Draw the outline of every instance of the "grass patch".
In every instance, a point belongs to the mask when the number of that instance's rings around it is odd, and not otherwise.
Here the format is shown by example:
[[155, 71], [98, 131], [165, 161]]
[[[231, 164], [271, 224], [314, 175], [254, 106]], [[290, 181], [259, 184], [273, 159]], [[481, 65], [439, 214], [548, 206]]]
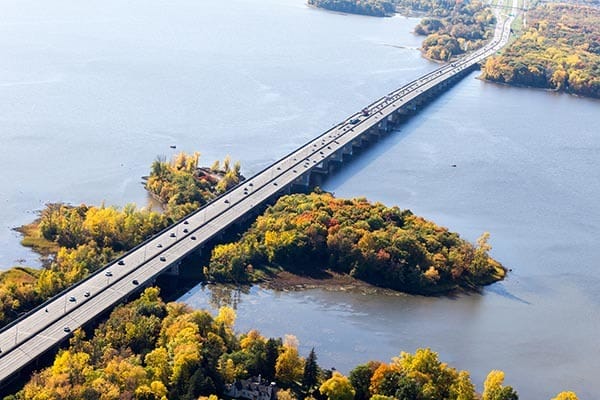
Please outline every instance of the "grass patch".
[[39, 275], [40, 271], [32, 268], [18, 266], [10, 269], [6, 271], [0, 272], [0, 287], [9, 284], [13, 284], [17, 286], [17, 287], [22, 286], [35, 284], [36, 280]]
[[22, 245], [30, 248], [43, 256], [47, 256], [51, 254], [55, 254], [59, 252], [60, 246], [56, 242], [45, 239], [42, 235], [39, 229], [39, 219], [29, 224], [24, 225], [14, 229], [23, 235], [21, 242]]

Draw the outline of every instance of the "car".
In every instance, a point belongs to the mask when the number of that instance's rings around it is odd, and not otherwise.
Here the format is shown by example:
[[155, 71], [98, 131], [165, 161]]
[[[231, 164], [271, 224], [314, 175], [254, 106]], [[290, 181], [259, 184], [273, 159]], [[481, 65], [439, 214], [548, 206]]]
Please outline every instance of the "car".
[[90, 297], [90, 293], [91, 292], [87, 291], [84, 293], [84, 297]]
[[354, 118], [350, 120], [349, 123], [352, 124], [357, 124], [359, 121], [360, 123], [360, 119], [356, 118]]
[[191, 236], [191, 240], [196, 240], [196, 236]]
[[113, 275], [111, 271], [106, 271], [105, 274], [105, 276], [110, 277]]
[[77, 299], [73, 296], [70, 296], [68, 300], [70, 301], [68, 302], [75, 302], [76, 300]]
[[67, 326], [65, 326], [63, 329], [64, 332], [68, 333], [72, 330]]
[[253, 184], [252, 181], [251, 183], [250, 181], [249, 186], [251, 186], [252, 188]]
[[118, 265], [122, 265], [121, 266], [125, 265], [125, 264], [124, 260], [119, 260], [118, 263]]
[[183, 223], [184, 225], [188, 225], [189, 223], [186, 219]]
[[166, 260], [167, 259], [163, 256], [162, 255], [159, 259], [161, 260], [159, 261], [165, 262]]
[[132, 281], [133, 286], [134, 285], [138, 285], [139, 283], [139, 281], [135, 279], [133, 280]]
[[176, 236], [177, 235], [173, 232], [171, 232], [169, 236], [172, 238], [175, 238]]
[[190, 231], [186, 228], [184, 228], [183, 231], [184, 233], [188, 233]]
[[228, 199], [226, 199], [225, 198], [224, 203], [229, 204], [230, 203]]
[[158, 243], [160, 244], [157, 244], [157, 248], [162, 248], [163, 247], [162, 244]]

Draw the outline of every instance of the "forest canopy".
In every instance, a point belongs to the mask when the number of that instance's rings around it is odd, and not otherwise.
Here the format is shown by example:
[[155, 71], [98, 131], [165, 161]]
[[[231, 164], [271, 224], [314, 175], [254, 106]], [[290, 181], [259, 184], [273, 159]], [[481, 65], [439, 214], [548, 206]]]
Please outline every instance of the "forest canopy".
[[[83, 330], [74, 331], [68, 348], [60, 351], [51, 366], [34, 374], [21, 391], [8, 398], [12, 400], [73, 399], [141, 399], [164, 400], [169, 399], [188, 400], [211, 397], [212, 399], [223, 398], [226, 385], [241, 379], [260, 376], [267, 382], [276, 382], [278, 399], [354, 400], [387, 399], [475, 400], [477, 395], [468, 372], [457, 370], [440, 361], [437, 353], [429, 349], [419, 349], [413, 354], [403, 352], [388, 364], [377, 361], [372, 361], [354, 368], [347, 377], [338, 372], [321, 368], [318, 364], [318, 356], [313, 348], [305, 358], [299, 353], [298, 340], [289, 334], [284, 338], [266, 338], [255, 329], [243, 334], [234, 334], [235, 311], [227, 307], [222, 308], [216, 316], [202, 310], [193, 310], [182, 303], [164, 303], [159, 296], [158, 288], [148, 288], [138, 299], [114, 309], [107, 321], [98, 326], [91, 338], [87, 339]], [[504, 372], [493, 370], [485, 381], [483, 399], [508, 400], [518, 398], [512, 387], [504, 385]]]
[[600, 8], [590, 6], [571, 4], [551, 4], [542, 4], [528, 12], [528, 26], [520, 37], [499, 55], [491, 57], [487, 60], [482, 70], [482, 78], [496, 82], [557, 90], [584, 96], [600, 98]]
[[371, 203], [363, 199], [337, 199], [329, 194], [312, 193], [308, 195], [296, 194], [282, 197], [252, 224], [237, 243], [218, 245], [214, 248], [209, 265], [205, 269], [205, 274], [210, 278], [221, 281], [249, 282], [255, 269], [279, 268], [301, 274], [313, 274], [328, 269], [380, 286], [411, 293], [433, 293], [451, 290], [459, 287], [472, 288], [502, 279], [505, 274], [504, 268], [489, 256], [488, 233], [481, 236], [476, 247], [448, 230], [398, 207], [387, 207], [379, 203]]

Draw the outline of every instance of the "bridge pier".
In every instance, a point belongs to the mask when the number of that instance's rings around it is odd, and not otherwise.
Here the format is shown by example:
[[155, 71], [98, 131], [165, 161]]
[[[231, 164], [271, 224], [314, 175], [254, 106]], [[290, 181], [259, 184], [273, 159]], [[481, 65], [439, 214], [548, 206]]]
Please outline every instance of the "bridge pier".
[[181, 261], [178, 261], [167, 268], [162, 274], [162, 275], [171, 276], [179, 276], [180, 272], [180, 269]]

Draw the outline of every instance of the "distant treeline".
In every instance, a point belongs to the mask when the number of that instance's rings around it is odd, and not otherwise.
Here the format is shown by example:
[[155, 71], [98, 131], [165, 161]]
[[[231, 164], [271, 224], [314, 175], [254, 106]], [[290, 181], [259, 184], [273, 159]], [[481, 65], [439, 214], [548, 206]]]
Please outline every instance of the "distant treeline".
[[414, 11], [426, 13], [428, 15], [415, 28], [415, 33], [426, 36], [422, 46], [423, 53], [428, 58], [436, 60], [446, 61], [457, 55], [482, 47], [492, 34], [492, 29], [496, 21], [490, 7], [477, 0], [458, 1], [452, 0], [395, 0], [391, 1], [375, 0], [308, 0], [308, 4], [327, 9], [351, 13], [378, 16], [390, 15], [397, 10], [405, 14], [409, 14]]
[[489, 256], [488, 234], [483, 235], [474, 246], [448, 230], [398, 207], [386, 207], [378, 202], [374, 204], [362, 199], [337, 199], [328, 194], [313, 193], [308, 195], [297, 194], [282, 197], [257, 220], [238, 242], [215, 246], [205, 274], [213, 279], [221, 281], [248, 282], [258, 269], [279, 268], [301, 274], [313, 274], [328, 269], [380, 286], [411, 293], [431, 293], [444, 292], [458, 287], [473, 288], [502, 279], [505, 274], [504, 268]]
[[384, 0], [308, 0], [308, 4], [318, 7], [334, 11], [357, 14], [381, 17], [387, 16], [394, 13], [395, 7], [392, 1]]
[[600, 98], [600, 9], [595, 7], [567, 4], [543, 4], [528, 13], [528, 26], [524, 33], [500, 55], [489, 58], [483, 68], [483, 78], [496, 82], [558, 90], [585, 96]]

